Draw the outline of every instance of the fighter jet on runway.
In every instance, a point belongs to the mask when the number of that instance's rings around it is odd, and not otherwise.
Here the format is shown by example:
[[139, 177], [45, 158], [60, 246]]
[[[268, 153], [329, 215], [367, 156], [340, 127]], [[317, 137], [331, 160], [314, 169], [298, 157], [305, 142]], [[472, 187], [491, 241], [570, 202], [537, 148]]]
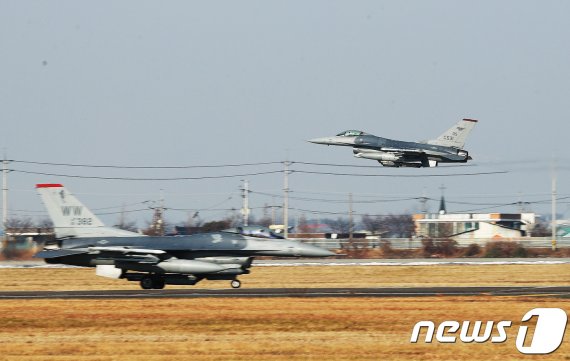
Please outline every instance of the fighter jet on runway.
[[166, 284], [193, 285], [203, 279], [216, 280], [231, 280], [232, 288], [239, 288], [241, 283], [236, 276], [249, 273], [254, 256], [304, 257], [323, 257], [335, 255], [332, 252], [299, 242], [275, 238], [262, 232], [252, 237], [243, 235], [240, 229], [226, 232], [208, 233], [185, 236], [152, 237], [105, 226], [97, 217], [60, 184], [38, 184], [36, 188], [42, 199], [53, 222], [57, 241], [52, 244], [47, 244], [43, 251], [37, 253], [35, 257], [44, 258], [46, 262], [96, 268], [96, 275], [139, 282], [143, 289], [162, 289]]
[[433, 140], [418, 142], [409, 142], [389, 139], [380, 137], [357, 130], [348, 130], [340, 133], [333, 137], [316, 138], [307, 141], [318, 144], [345, 146], [352, 146], [355, 157], [376, 160], [384, 166], [389, 167], [434, 167], [441, 163], [464, 163], [472, 159], [467, 151], [463, 149], [467, 137], [477, 121], [472, 119], [463, 119], [454, 126]]

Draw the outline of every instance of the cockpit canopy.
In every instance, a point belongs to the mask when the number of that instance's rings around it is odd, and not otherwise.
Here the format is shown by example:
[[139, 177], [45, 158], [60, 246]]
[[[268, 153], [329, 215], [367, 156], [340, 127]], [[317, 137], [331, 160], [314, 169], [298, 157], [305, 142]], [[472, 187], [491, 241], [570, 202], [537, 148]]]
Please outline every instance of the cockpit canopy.
[[241, 235], [259, 238], [278, 239], [283, 239], [284, 237], [275, 233], [271, 230], [267, 228], [258, 226], [240, 226], [242, 227], [237, 227], [229, 229], [224, 230], [221, 232], [234, 233], [241, 234]]
[[365, 132], [357, 130], [347, 130], [337, 134], [337, 136], [346, 137], [355, 137], [367, 134]]

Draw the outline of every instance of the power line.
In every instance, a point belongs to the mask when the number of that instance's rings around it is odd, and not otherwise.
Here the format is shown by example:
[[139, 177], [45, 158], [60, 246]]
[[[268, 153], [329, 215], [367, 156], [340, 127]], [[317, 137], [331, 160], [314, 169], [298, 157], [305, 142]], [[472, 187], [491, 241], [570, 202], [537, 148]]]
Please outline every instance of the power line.
[[291, 164], [305, 165], [318, 166], [323, 166], [340, 167], [361, 168], [371, 168], [380, 169], [381, 167], [377, 165], [360, 165], [342, 164], [324, 163], [308, 162], [304, 162], [292, 161]]
[[[343, 167], [364, 168], [371, 168], [378, 169], [377, 166], [308, 162], [264, 162], [248, 163], [205, 165], [163, 166], [140, 166], [118, 165], [84, 164], [67, 163], [45, 162], [18, 160], [13, 160], [10, 162], [25, 164], [93, 168], [124, 169], [185, 169], [239, 167], [282, 164], [301, 165]], [[253, 176], [285, 172], [280, 170], [237, 174], [213, 176], [179, 177], [159, 177], [155, 178], [133, 177], [121, 177], [91, 176], [71, 174], [52, 173], [14, 169], [9, 171], [27, 174], [73, 178], [92, 179], [115, 180], [144, 181], [166, 181], [189, 180], [212, 179]], [[485, 172], [463, 173], [431, 174], [371, 174], [349, 173], [328, 172], [305, 170], [299, 170], [290, 169], [288, 173], [313, 174], [343, 176], [374, 177], [383, 177], [406, 178], [429, 177], [470, 176], [498, 174], [509, 173], [506, 171], [495, 171]]]
[[325, 172], [311, 171], [295, 170], [294, 173], [313, 174], [325, 175], [346, 176], [373, 177], [383, 177], [406, 178], [412, 178], [435, 177], [465, 176], [476, 176], [483, 175], [504, 174], [509, 172], [507, 171], [478, 172], [474, 173], [458, 173], [436, 174], [419, 174], [413, 175], [405, 174], [407, 175], [389, 174], [367, 174], [347, 173]]
[[[165, 209], [170, 211], [191, 212], [193, 211], [198, 212], [202, 212], [217, 211], [215, 212], [222, 211], [239, 211], [239, 208], [236, 207], [232, 208], [220, 208], [216, 209], [212, 208], [204, 209], [198, 209], [180, 208], [176, 208], [166, 207]], [[250, 207], [250, 209], [264, 209], [268, 207], [259, 206], [261, 207]], [[280, 205], [279, 208], [281, 207]]]
[[512, 203], [498, 204], [493, 206], [480, 208], [470, 209], [457, 211], [453, 213], [468, 213], [494, 209], [507, 206], [512, 206], [517, 205], [520, 203], [518, 202], [514, 202]]
[[[446, 198], [445, 202], [450, 204], [469, 205], [491, 206], [495, 206], [499, 204], [495, 203], [482, 203], [472, 202], [454, 201], [450, 201]], [[438, 199], [426, 197], [424, 198], [427, 200], [433, 201], [437, 202], [441, 200]], [[506, 203], [509, 204], [517, 204], [521, 202], [514, 202], [512, 203]], [[524, 203], [528, 203], [530, 202], [526, 202]]]
[[292, 210], [293, 210], [310, 213], [320, 214], [339, 215], [346, 215], [346, 212], [337, 212], [321, 211], [311, 210], [293, 207], [289, 208]]
[[[346, 216], [348, 212], [337, 212], [321, 211], [299, 208], [294, 207], [289, 209], [308, 213], [319, 214], [340, 215]], [[408, 216], [412, 214], [378, 214], [360, 213], [353, 212], [353, 215], [364, 216], [364, 215], [378, 217], [404, 216], [404, 215]]]
[[[323, 163], [313, 162], [291, 161], [291, 164], [307, 165], [316, 166], [323, 166], [338, 167], [361, 168], [369, 168], [382, 169], [382, 166], [376, 165], [363, 165], [345, 164]], [[475, 165], [470, 164], [466, 164], [464, 165], [453, 165], [441, 166], [438, 168], [445, 168], [466, 167], [471, 167]]]
[[282, 171], [271, 171], [251, 173], [211, 176], [187, 177], [156, 178], [148, 178], [126, 177], [114, 177], [92, 176], [73, 175], [67, 174], [60, 174], [39, 172], [35, 172], [11, 169], [13, 170], [10, 171], [19, 173], [28, 174], [50, 176], [70, 178], [91, 179], [113, 180], [136, 181], [170, 181], [193, 180], [215, 179], [228, 178], [263, 175], [270, 174], [282, 173]]
[[98, 208], [94, 208], [90, 210], [94, 211], [105, 210], [111, 209], [114, 209], [128, 207], [142, 204], [146, 204], [150, 202], [151, 201], [141, 201], [143, 202], [138, 202], [124, 205], [118, 206], [113, 206]]
[[110, 212], [96, 213], [96, 215], [111, 215], [115, 214], [132, 213], [145, 211], [149, 211], [151, 209], [149, 208], [142, 208], [144, 209], [140, 209], [120, 211]]
[[[358, 203], [362, 204], [371, 203], [378, 203], [395, 202], [404, 201], [417, 200], [422, 197], [411, 197], [409, 198], [382, 199], [358, 200], [353, 200], [352, 203]], [[303, 201], [311, 201], [329, 203], [338, 203], [345, 204], [350, 202], [345, 199], [329, 199], [317, 198], [305, 197], [289, 196], [290, 199], [298, 200]], [[257, 194], [270, 197], [278, 197], [278, 195], [264, 192], [251, 191], [250, 193]], [[291, 193], [296, 193], [292, 191]]]
[[[518, 205], [522, 202], [512, 202], [510, 203], [496, 204], [492, 204], [488, 207], [477, 208], [473, 209], [463, 210], [458, 211], [455, 213], [469, 213], [478, 211], [487, 210], [508, 206], [513, 206]], [[318, 214], [341, 215], [347, 214], [344, 212], [337, 212], [321, 211], [313, 210], [298, 208], [291, 208], [291, 209], [303, 212], [314, 213]], [[352, 213], [356, 215], [364, 216], [362, 215], [377, 216], [382, 216], [386, 217], [391, 215], [371, 215], [367, 213]], [[535, 202], [523, 202], [524, 204], [542, 203], [546, 201], [537, 201]], [[457, 203], [468, 204], [467, 202], [449, 202], [452, 203]], [[570, 197], [563, 197], [561, 198], [557, 198], [562, 200], [570, 198]], [[437, 201], [436, 199], [428, 198], [428, 200]], [[422, 197], [418, 197], [418, 199]]]
[[[528, 205], [531, 204], [544, 204], [551, 203], [551, 200], [540, 200], [538, 201], [518, 201], [509, 203], [499, 204], [492, 204], [488, 207], [474, 209], [458, 211], [459, 212], [470, 212], [497, 208], [505, 206], [512, 206], [524, 204]], [[477, 203], [459, 202], [448, 202], [451, 203], [464, 204], [468, 204], [477, 205]], [[554, 199], [557, 200], [555, 201], [570, 199], [570, 197], [559, 197]], [[484, 204], [479, 204], [482, 205], [486, 205]]]
[[229, 210], [227, 209], [214, 209], [217, 207], [228, 202], [234, 198], [231, 194], [229, 197], [220, 202], [208, 207], [200, 209], [194, 208], [195, 209], [181, 208], [167, 208], [168, 210], [183, 211], [190, 211], [199, 212], [215, 210], [218, 211], [225, 210]]
[[12, 212], [16, 212], [31, 213], [38, 213], [47, 215], [47, 213], [44, 209], [44, 211], [36, 210], [31, 210], [19, 209], [15, 209], [9, 208], [8, 210]]
[[234, 167], [251, 166], [268, 165], [281, 164], [284, 162], [266, 162], [244, 163], [230, 164], [208, 165], [196, 165], [174, 166], [139, 166], [117, 165], [108, 165], [86, 164], [60, 163], [17, 160], [11, 160], [8, 162], [27, 164], [42, 165], [59, 166], [72, 167], [95, 168], [127, 169], [182, 169], [205, 168], [217, 168]]
[[[255, 162], [247, 163], [212, 164], [204, 165], [192, 165], [170, 166], [158, 166], [146, 165], [142, 166], [120, 165], [98, 164], [76, 163], [48, 162], [21, 160], [7, 160], [6, 162], [37, 165], [43, 165], [69, 167], [90, 168], [126, 169], [188, 169], [211, 168], [219, 168], [236, 167], [269, 165], [284, 164], [284, 161]], [[289, 165], [303, 165], [318, 166], [337, 167], [360, 168], [366, 168], [381, 169], [381, 167], [374, 165], [364, 165], [346, 164], [328, 163], [297, 161], [289, 161]], [[472, 164], [465, 164], [463, 165], [452, 165], [440, 166], [439, 169], [462, 167], [472, 167]]]
[[[552, 200], [547, 200], [525, 201], [519, 201], [508, 203], [499, 204], [497, 203], [477, 203], [457, 201], [448, 201], [446, 200], [447, 203], [457, 204], [470, 205], [474, 205], [491, 206], [495, 207], [496, 206], [510, 205], [531, 204], [544, 204], [552, 202], [550, 201]], [[559, 200], [563, 200], [570, 199], [570, 197], [566, 196], [567, 197], [560, 197], [556, 198], [557, 202]], [[428, 199], [433, 201], [437, 201], [437, 199], [429, 198]]]
[[[500, 198], [514, 198], [512, 197], [520, 198], [520, 193], [513, 194], [499, 193], [489, 193], [487, 194], [453, 194], [449, 196], [452, 197], [469, 198], [480, 199], [491, 198], [495, 199]], [[302, 190], [295, 190], [294, 193], [297, 194], [306, 194], [329, 195], [342, 195], [346, 193], [337, 191], [334, 192], [330, 191]], [[386, 193], [355, 193], [353, 194], [362, 197], [386, 197]], [[407, 197], [414, 197], [416, 193], [405, 193], [399, 194], [389, 193], [394, 197], [398, 198]], [[551, 193], [525, 193], [525, 197], [530, 197], [547, 196]], [[566, 194], [560, 194], [560, 196], [568, 196], [567, 192]]]

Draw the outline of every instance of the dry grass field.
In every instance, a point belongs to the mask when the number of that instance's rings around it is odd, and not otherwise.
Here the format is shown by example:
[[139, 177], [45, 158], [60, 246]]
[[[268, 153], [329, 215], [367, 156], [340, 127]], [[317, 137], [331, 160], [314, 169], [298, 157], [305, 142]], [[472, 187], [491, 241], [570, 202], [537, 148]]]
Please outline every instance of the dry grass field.
[[[508, 360], [523, 359], [570, 360], [570, 331], [560, 349], [548, 356], [523, 356], [516, 350], [515, 339], [522, 316], [533, 307], [559, 307], [569, 311], [570, 300], [541, 297], [479, 297], [377, 298], [320, 298], [220, 299], [60, 300], [0, 300], [0, 360], [310, 360]], [[567, 285], [570, 274], [569, 265], [484, 266], [297, 267], [256, 267], [252, 274], [242, 278], [244, 287], [342, 287], [444, 285]], [[15, 290], [132, 289], [138, 287], [134, 282], [108, 280], [94, 276], [93, 270], [75, 269], [0, 269], [0, 290]], [[409, 342], [413, 325], [422, 319], [440, 322], [444, 320], [513, 320], [513, 326], [507, 330], [508, 340], [502, 344], [430, 344]], [[228, 288], [227, 282], [208, 282], [200, 287]]]
[[[452, 298], [376, 299], [371, 298], [355, 299], [343, 298], [303, 299], [289, 298], [267, 299], [163, 299], [125, 300], [52, 300], [0, 301], [0, 318], [3, 327], [0, 332], [0, 360], [274, 360], [510, 360], [522, 358], [515, 347], [515, 339], [520, 319], [529, 310], [536, 307], [551, 307], [570, 308], [570, 300], [561, 300], [538, 298], [495, 298], [485, 297]], [[508, 341], [503, 344], [409, 344], [411, 331], [415, 323], [425, 319], [441, 322], [445, 320], [513, 320], [513, 325], [508, 331]], [[536, 358], [554, 360], [570, 360], [570, 344], [566, 341], [555, 354]]]

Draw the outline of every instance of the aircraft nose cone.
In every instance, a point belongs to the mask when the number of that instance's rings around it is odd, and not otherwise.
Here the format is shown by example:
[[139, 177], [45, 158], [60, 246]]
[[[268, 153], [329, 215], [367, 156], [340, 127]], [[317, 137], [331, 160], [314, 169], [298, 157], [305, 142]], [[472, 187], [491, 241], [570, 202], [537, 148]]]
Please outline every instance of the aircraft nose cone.
[[315, 144], [332, 145], [347, 146], [351, 146], [355, 144], [355, 137], [347, 137], [336, 136], [332, 137], [325, 137], [309, 139], [308, 142], [315, 143]]
[[318, 138], [315, 138], [307, 140], [309, 142], [316, 144], [330, 144], [330, 139], [326, 137], [322, 137]]

